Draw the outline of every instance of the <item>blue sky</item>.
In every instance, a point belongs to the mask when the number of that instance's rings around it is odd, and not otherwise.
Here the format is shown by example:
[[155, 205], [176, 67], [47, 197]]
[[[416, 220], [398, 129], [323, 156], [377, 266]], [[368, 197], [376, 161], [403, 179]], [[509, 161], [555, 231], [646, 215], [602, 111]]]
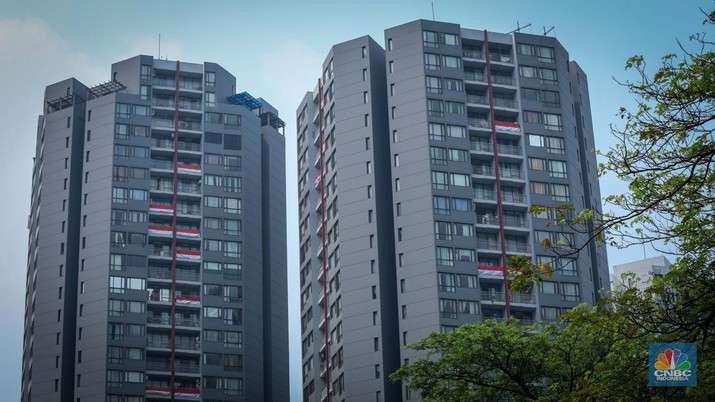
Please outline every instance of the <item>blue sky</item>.
[[[367, 34], [383, 44], [383, 29], [413, 20], [432, 18], [432, 2], [436, 19], [460, 24], [465, 27], [505, 32], [530, 24], [523, 32], [539, 34], [553, 26], [550, 35], [556, 36], [589, 76], [593, 118], [597, 149], [605, 150], [612, 144], [608, 125], [620, 123], [615, 115], [620, 106], [633, 104], [630, 95], [613, 80], [630, 78], [623, 68], [626, 58], [642, 53], [654, 68], [663, 54], [677, 51], [676, 37], [685, 40], [690, 34], [703, 30], [699, 7], [709, 11], [713, 1], [554, 1], [412, 0], [312, 1], [178, 1], [73, 1], [3, 0], [0, 5], [0, 119], [3, 125], [1, 156], [3, 206], [0, 216], [3, 226], [0, 236], [4, 260], [0, 285], [0, 305], [6, 306], [6, 316], [0, 322], [0, 386], [7, 400], [19, 400], [27, 232], [26, 227], [37, 116], [41, 113], [44, 86], [72, 76], [89, 85], [108, 80], [110, 63], [138, 54], [157, 54], [159, 33], [162, 38], [161, 55], [190, 62], [215, 61], [237, 76], [239, 91], [246, 90], [271, 102], [280, 112], [287, 125], [289, 284], [291, 301], [297, 301], [297, 220], [295, 164], [295, 109], [305, 92], [314, 88], [323, 59], [331, 45]], [[300, 400], [298, 310], [291, 310], [292, 396]], [[624, 250], [608, 249], [611, 266], [644, 257], [641, 247]], [[600, 184], [604, 195], [623, 190], [623, 185], [607, 175]], [[657, 253], [651, 249], [644, 250], [651, 257]]]

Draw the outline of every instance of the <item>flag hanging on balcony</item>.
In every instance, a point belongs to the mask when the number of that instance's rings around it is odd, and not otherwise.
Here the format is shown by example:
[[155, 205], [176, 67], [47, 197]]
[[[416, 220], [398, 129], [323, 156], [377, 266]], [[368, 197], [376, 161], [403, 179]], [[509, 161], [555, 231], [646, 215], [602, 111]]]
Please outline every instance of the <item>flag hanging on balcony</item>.
[[173, 214], [174, 210], [174, 207], [170, 205], [166, 205], [150, 204], [149, 207], [150, 212], [161, 214], [165, 214], [169, 215]]
[[186, 229], [177, 228], [177, 236], [185, 238], [200, 238], [201, 236], [200, 230]]
[[185, 399], [200, 400], [201, 399], [201, 395], [200, 390], [196, 389], [176, 389], [174, 393], [176, 397], [182, 398]]
[[496, 130], [504, 132], [510, 132], [517, 133], [521, 132], [521, 128], [519, 124], [518, 123], [504, 122], [496, 121], [494, 122]]
[[480, 276], [491, 277], [496, 277], [503, 278], [503, 268], [498, 266], [484, 265], [480, 265], [478, 266], [479, 270], [479, 274]]
[[200, 174], [202, 173], [202, 169], [200, 165], [183, 164], [179, 163], [177, 165], [177, 171], [180, 173], [189, 173]]
[[146, 394], [148, 395], [163, 396], [170, 396], [171, 392], [171, 389], [167, 387], [146, 387]]
[[179, 258], [189, 260], [199, 260], [201, 259], [201, 255], [200, 251], [188, 250], [177, 250], [176, 253], [176, 257]]
[[151, 235], [164, 236], [171, 236], [172, 234], [172, 228], [167, 226], [149, 225], [148, 229], [148, 233]]
[[197, 306], [200, 305], [200, 297], [198, 296], [176, 296], [176, 304], [191, 305]]

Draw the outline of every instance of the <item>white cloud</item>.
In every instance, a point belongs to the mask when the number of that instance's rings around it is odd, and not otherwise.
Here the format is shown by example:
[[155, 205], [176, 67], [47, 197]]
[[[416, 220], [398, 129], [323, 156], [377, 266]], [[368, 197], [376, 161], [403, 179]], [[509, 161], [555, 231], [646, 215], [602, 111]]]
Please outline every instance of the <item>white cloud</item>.
[[41, 113], [45, 86], [73, 76], [90, 85], [109, 79], [109, 69], [93, 65], [87, 55], [76, 50], [43, 20], [35, 18], [22, 19], [0, 19], [0, 54], [4, 56], [0, 67], [0, 92], [3, 96], [0, 111], [0, 119], [3, 123], [0, 152], [0, 168], [5, 173], [2, 185], [3, 207], [0, 211], [2, 226], [0, 233], [0, 243], [4, 249], [2, 279], [0, 286], [0, 305], [15, 307], [6, 310], [4, 317], [0, 322], [0, 351], [4, 357], [0, 361], [0, 386], [6, 393], [3, 399], [18, 400], [20, 383], [24, 303], [27, 241], [27, 215], [30, 197], [32, 160], [35, 148], [37, 116]]

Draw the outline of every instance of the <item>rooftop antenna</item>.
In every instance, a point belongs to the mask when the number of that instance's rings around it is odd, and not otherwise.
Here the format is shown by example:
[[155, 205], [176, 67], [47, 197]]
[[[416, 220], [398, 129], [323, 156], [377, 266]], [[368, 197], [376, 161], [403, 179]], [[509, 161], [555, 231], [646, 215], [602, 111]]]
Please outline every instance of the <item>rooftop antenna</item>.
[[520, 26], [518, 20], [517, 23], [517, 29], [516, 29], [508, 33], [510, 34], [516, 32], [520, 32], [521, 30], [531, 26], [533, 24], [529, 23], [524, 26]]
[[435, 19], [434, 7], [434, 3], [432, 0], [431, 4], [432, 12], [432, 16], [434, 22]]
[[161, 59], [161, 36], [159, 33], [158, 48], [158, 58]]
[[553, 26], [549, 29], [547, 31], [545, 25], [544, 28], [544, 33], [543, 35], [545, 36], [553, 30], [556, 28]]

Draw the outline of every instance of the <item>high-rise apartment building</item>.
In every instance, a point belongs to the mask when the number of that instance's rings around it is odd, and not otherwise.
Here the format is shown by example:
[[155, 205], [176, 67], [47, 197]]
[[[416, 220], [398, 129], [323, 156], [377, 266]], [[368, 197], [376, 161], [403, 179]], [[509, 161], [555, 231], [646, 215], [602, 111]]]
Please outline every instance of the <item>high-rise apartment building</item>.
[[[463, 28], [456, 24], [420, 20], [385, 30], [385, 50], [367, 36], [333, 46], [326, 59], [316, 88], [305, 96], [297, 111], [303, 399], [313, 401], [392, 401], [418, 398], [386, 377], [397, 367], [421, 355], [402, 347], [437, 331], [449, 331], [462, 324], [493, 318], [515, 317], [525, 323], [556, 320], [562, 312], [582, 302], [595, 303], [600, 288], [608, 288], [608, 268], [605, 247], [588, 241], [588, 235], [556, 223], [552, 213], [529, 215], [529, 206], [571, 204], [577, 209], [601, 209], [586, 75], [554, 37], [517, 33], [503, 34]], [[555, 266], [555, 274], [533, 290], [509, 293], [505, 266], [512, 255]], [[573, 245], [588, 244], [581, 252], [566, 259], [542, 247], [544, 239], [567, 250]]]
[[[634, 287], [640, 290], [644, 290], [653, 283], [653, 278], [665, 276], [670, 270], [670, 262], [664, 255], [657, 256], [613, 266], [613, 273], [611, 276], [610, 285], [613, 290], [619, 288], [624, 289]], [[621, 276], [625, 274], [632, 275], [625, 278]]]
[[202, 400], [207, 401], [288, 400], [287, 301], [286, 282], [284, 149], [283, 124], [273, 106], [244, 92], [236, 93], [236, 78], [216, 63], [195, 64], [137, 56], [112, 65], [111, 81], [89, 88], [73, 78], [48, 86], [38, 124], [31, 203], [22, 381], [22, 401], [107, 401]]

